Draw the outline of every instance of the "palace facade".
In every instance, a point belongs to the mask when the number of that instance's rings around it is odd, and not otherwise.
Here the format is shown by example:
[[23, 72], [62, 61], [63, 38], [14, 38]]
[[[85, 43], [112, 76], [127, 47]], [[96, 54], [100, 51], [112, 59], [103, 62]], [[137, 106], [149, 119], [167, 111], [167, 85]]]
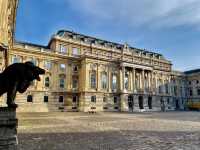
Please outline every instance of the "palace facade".
[[185, 94], [183, 96], [185, 89], [182, 78], [183, 74], [179, 72], [173, 72], [171, 69], [172, 63], [165, 59], [163, 55], [132, 47], [125, 43], [124, 45], [104, 40], [65, 30], [59, 30], [51, 39], [48, 46], [43, 46], [21, 42], [16, 42], [9, 53], [9, 64], [20, 62], [31, 61], [35, 64], [46, 70], [46, 74], [40, 82], [35, 81], [26, 93], [17, 95], [16, 101], [19, 105], [18, 111], [82, 111], [86, 112], [91, 111], [155, 111], [164, 110], [184, 109]]

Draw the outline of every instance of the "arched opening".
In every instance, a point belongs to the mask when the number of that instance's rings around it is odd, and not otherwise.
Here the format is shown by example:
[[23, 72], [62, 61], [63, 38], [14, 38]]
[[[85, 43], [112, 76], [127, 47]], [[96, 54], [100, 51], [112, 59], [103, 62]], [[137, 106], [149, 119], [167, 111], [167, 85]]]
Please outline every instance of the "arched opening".
[[161, 107], [161, 111], [165, 111], [165, 103], [163, 98], [161, 97], [160, 101]]
[[129, 95], [128, 98], [128, 103], [129, 111], [133, 111], [134, 105], [133, 95]]
[[152, 109], [152, 97], [150, 95], [148, 98], [148, 105], [149, 109]]
[[139, 96], [139, 107], [140, 109], [144, 109], [143, 102], [143, 97], [141, 96]]
[[175, 102], [176, 102], [176, 110], [179, 110], [180, 108], [179, 104], [179, 100], [177, 98]]

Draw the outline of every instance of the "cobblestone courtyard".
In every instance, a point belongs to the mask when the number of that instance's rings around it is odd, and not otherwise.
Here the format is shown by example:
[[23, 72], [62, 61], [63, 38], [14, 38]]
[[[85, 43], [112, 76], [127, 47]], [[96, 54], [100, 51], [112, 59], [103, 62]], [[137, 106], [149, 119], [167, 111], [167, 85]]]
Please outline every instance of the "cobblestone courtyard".
[[97, 114], [56, 112], [58, 113], [18, 113], [19, 123], [18, 131], [19, 135], [19, 149], [22, 150], [92, 150], [164, 150], [200, 150], [200, 112], [177, 112], [155, 113], [101, 113]]

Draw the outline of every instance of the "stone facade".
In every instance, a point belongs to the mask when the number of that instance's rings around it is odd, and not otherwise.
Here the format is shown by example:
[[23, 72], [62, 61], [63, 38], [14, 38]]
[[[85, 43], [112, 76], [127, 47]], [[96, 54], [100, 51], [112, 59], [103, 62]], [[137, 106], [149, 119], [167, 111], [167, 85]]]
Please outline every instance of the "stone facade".
[[127, 44], [124, 45], [103, 40], [73, 32], [61, 30], [52, 36], [48, 46], [44, 46], [20, 42], [16, 42], [12, 50], [10, 50], [9, 63], [31, 61], [42, 68], [46, 69], [47, 72], [45, 76], [42, 76], [42, 81], [40, 82], [35, 81], [26, 93], [17, 95], [16, 101], [19, 105], [18, 111], [82, 111], [86, 112], [91, 111], [159, 111], [172, 110], [176, 109], [176, 100], [178, 101], [179, 105], [177, 109], [184, 109], [183, 103], [180, 102], [182, 97], [173, 91], [173, 86], [179, 85], [179, 78], [183, 75], [180, 73], [176, 73], [171, 70], [172, 63], [167, 60], [160, 54], [132, 47]]
[[13, 44], [14, 35], [15, 25], [16, 13], [18, 2], [18, 0], [0, 0], [0, 35], [0, 69], [6, 68], [5, 67], [8, 63], [8, 62], [9, 50], [7, 49], [11, 49]]
[[186, 89], [185, 92], [186, 90], [187, 99], [185, 103], [186, 103], [188, 108], [191, 109], [200, 109], [200, 70], [198, 69], [194, 70], [188, 71], [185, 72], [186, 75], [185, 80]]

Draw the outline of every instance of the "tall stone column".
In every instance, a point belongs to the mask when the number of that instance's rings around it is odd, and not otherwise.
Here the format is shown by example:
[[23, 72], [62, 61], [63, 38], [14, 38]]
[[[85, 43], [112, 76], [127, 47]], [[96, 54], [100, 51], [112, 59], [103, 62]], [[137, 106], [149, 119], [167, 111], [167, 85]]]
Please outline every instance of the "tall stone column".
[[120, 68], [119, 71], [119, 88], [121, 92], [123, 89], [123, 81], [122, 68]]
[[125, 88], [124, 82], [125, 72], [125, 68], [124, 67], [120, 68], [119, 72], [120, 70], [120, 82], [119, 80], [120, 84], [120, 91], [122, 91], [123, 92]]
[[148, 90], [150, 90], [151, 86], [151, 72], [148, 72]]
[[128, 105], [127, 96], [124, 95], [126, 94], [121, 94], [120, 97], [120, 109], [122, 112], [129, 111]]
[[[35, 87], [36, 89], [41, 90], [44, 88], [44, 83], [43, 85], [44, 77], [45, 76], [42, 76], [40, 77], [42, 82], [35, 81], [33, 82], [36, 82]], [[38, 59], [38, 66], [42, 68], [44, 68], [44, 63], [42, 59]], [[36, 63], [36, 65], [37, 65], [37, 64]]]
[[144, 74], [144, 70], [142, 70], [141, 79], [141, 89], [144, 90], [144, 78], [145, 80]]
[[132, 79], [133, 83], [132, 81], [133, 88], [133, 92], [135, 92], [136, 87], [135, 89], [136, 86], [135, 83], [136, 85], [135, 80], [135, 68], [133, 68], [132, 73]]
[[18, 119], [16, 117], [16, 108], [0, 107], [0, 149], [3, 150], [16, 150], [17, 148], [18, 141], [17, 138], [17, 133]]
[[97, 91], [100, 91], [101, 87], [101, 83], [100, 79], [101, 81], [101, 76], [99, 64], [97, 64], [96, 78], [96, 80], [97, 86], [96, 84]]
[[129, 76], [130, 82], [129, 80], [130, 86], [129, 84], [130, 90], [131, 91], [133, 91], [133, 77], [131, 76], [133, 76], [132, 72], [129, 72]]
[[108, 92], [112, 91], [112, 72], [110, 68], [110, 66], [107, 73], [108, 77], [107, 75], [108, 82], [107, 86], [109, 86], [107, 88]]
[[158, 93], [158, 78], [156, 72], [155, 75], [155, 92]]
[[150, 75], [150, 91], [152, 91], [153, 87], [153, 83], [154, 85], [153, 80], [153, 72], [151, 70]]

